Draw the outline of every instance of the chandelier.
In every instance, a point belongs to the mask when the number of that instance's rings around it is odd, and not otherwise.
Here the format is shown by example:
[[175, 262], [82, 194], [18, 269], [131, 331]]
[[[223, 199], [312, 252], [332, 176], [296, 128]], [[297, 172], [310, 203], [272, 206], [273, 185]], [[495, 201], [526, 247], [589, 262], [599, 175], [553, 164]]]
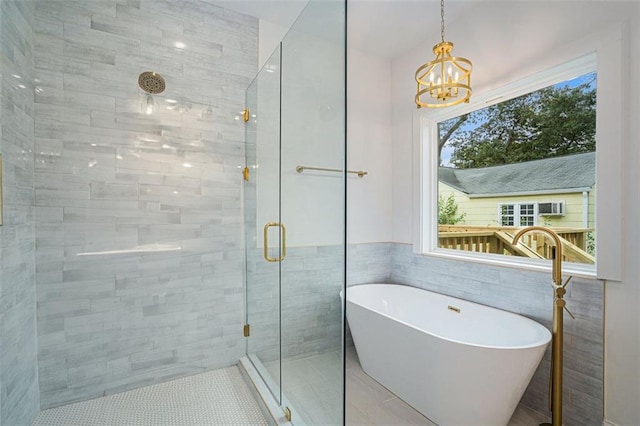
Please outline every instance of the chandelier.
[[472, 91], [470, 83], [472, 64], [468, 59], [452, 56], [453, 43], [444, 40], [444, 0], [441, 0], [441, 42], [433, 46], [433, 53], [437, 55], [435, 59], [420, 66], [415, 73], [415, 78], [417, 82], [417, 92], [415, 99], [418, 108], [424, 107], [437, 108], [451, 106], [469, 101]]

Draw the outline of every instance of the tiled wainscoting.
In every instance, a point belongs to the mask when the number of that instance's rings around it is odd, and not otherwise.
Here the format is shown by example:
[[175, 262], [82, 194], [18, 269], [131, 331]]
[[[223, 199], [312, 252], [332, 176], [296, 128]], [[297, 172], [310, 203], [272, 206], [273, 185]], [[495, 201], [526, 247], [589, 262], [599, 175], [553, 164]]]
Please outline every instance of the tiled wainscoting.
[[[36, 135], [35, 196], [36, 212], [39, 373], [42, 409], [93, 398], [236, 363], [246, 350], [242, 334], [244, 295], [240, 165], [244, 164], [244, 124], [240, 116], [245, 104], [245, 91], [257, 70], [257, 20], [202, 1], [129, 0], [57, 1], [35, 1]], [[166, 92], [154, 97], [155, 110], [149, 116], [141, 106], [147, 100], [138, 87], [138, 74], [147, 71], [159, 72], [166, 80]]]
[[[514, 312], [533, 319], [550, 328], [552, 315], [552, 293], [550, 283], [550, 274], [457, 261], [414, 254], [410, 245], [389, 243], [351, 245], [348, 251], [348, 285], [371, 283], [395, 283], [409, 285]], [[603, 416], [603, 285], [600, 281], [574, 278], [567, 288], [567, 305], [576, 318], [565, 317], [564, 380], [564, 422], [568, 425], [601, 425]], [[522, 404], [542, 413], [546, 413], [550, 360], [550, 346], [523, 397]]]
[[[282, 331], [282, 357], [287, 358], [302, 355], [311, 355], [339, 349], [342, 343], [342, 309], [339, 295], [344, 279], [344, 248], [340, 246], [327, 246], [323, 247], [288, 247], [286, 261], [280, 264], [265, 262], [262, 256], [262, 250], [250, 250], [247, 254], [247, 273], [249, 285], [247, 292], [251, 330], [248, 352], [257, 355], [263, 363], [276, 359], [280, 356], [279, 335], [280, 320]], [[279, 299], [281, 293], [282, 318], [279, 318]], [[282, 266], [280, 285], [278, 268]]]

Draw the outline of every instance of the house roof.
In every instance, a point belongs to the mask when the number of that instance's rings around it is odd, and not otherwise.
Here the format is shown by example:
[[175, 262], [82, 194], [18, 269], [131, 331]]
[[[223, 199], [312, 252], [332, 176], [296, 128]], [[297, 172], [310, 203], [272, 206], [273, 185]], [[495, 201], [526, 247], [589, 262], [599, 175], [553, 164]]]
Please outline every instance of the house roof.
[[439, 181], [470, 196], [468, 197], [494, 196], [512, 194], [526, 194], [581, 191], [587, 188], [592, 188], [595, 184], [595, 152], [591, 152], [506, 165], [481, 168], [459, 169], [444, 167], [439, 167]]

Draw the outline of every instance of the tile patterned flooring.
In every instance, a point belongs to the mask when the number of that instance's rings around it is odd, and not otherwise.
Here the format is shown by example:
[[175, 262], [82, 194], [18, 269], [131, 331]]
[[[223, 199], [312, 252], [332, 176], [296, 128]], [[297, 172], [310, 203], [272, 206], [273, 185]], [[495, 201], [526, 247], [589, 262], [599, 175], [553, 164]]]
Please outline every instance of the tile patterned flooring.
[[[330, 352], [303, 358], [283, 360], [282, 367], [282, 381], [286, 394], [305, 424], [314, 425], [341, 425], [341, 364], [339, 352]], [[409, 425], [438, 426], [432, 422], [366, 374], [361, 368], [354, 346], [347, 349], [346, 364], [346, 425]], [[535, 426], [548, 419], [520, 405], [507, 426]], [[273, 374], [277, 374], [276, 364], [272, 363], [264, 366]]]
[[179, 426], [230, 425], [264, 425], [268, 424], [236, 365], [199, 374], [104, 397], [76, 403], [42, 411], [34, 421], [33, 426], [152, 426], [166, 425]]
[[[107, 425], [111, 426], [206, 425], [267, 425], [266, 421], [238, 369], [234, 366], [104, 397], [41, 411], [32, 426]], [[300, 416], [305, 425], [340, 425], [342, 420], [342, 368], [339, 350], [328, 353], [301, 358], [282, 360], [282, 381], [296, 414]], [[434, 424], [366, 374], [361, 368], [354, 348], [347, 348], [346, 366], [346, 392], [346, 425], [415, 425], [430, 426]], [[519, 406], [508, 426], [534, 426], [545, 420], [537, 413]], [[278, 365], [266, 363], [265, 367], [275, 373]]]
[[[347, 351], [346, 361], [347, 377], [346, 387], [347, 393], [346, 421], [347, 425], [411, 425], [438, 426], [432, 422], [381, 385], [365, 373], [361, 367], [354, 347], [349, 347]], [[549, 421], [539, 414], [519, 405], [507, 426], [537, 426], [542, 422]]]

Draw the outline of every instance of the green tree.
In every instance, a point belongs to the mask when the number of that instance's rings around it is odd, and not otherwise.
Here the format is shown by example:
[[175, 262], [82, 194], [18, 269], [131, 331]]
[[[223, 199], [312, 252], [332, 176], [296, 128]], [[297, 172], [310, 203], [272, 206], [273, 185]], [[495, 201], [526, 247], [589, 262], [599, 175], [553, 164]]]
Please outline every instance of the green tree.
[[595, 151], [595, 137], [596, 91], [592, 84], [595, 79], [595, 73], [590, 75], [586, 82], [573, 88], [567, 86], [549, 87], [445, 121], [439, 127], [439, 149], [448, 141], [454, 150], [450, 161], [456, 168], [475, 168], [514, 163], [584, 152]]
[[458, 206], [454, 197], [453, 194], [449, 194], [449, 195], [445, 200], [440, 194], [438, 201], [438, 224], [445, 224], [454, 225], [463, 222], [466, 216], [466, 212], [458, 216]]

